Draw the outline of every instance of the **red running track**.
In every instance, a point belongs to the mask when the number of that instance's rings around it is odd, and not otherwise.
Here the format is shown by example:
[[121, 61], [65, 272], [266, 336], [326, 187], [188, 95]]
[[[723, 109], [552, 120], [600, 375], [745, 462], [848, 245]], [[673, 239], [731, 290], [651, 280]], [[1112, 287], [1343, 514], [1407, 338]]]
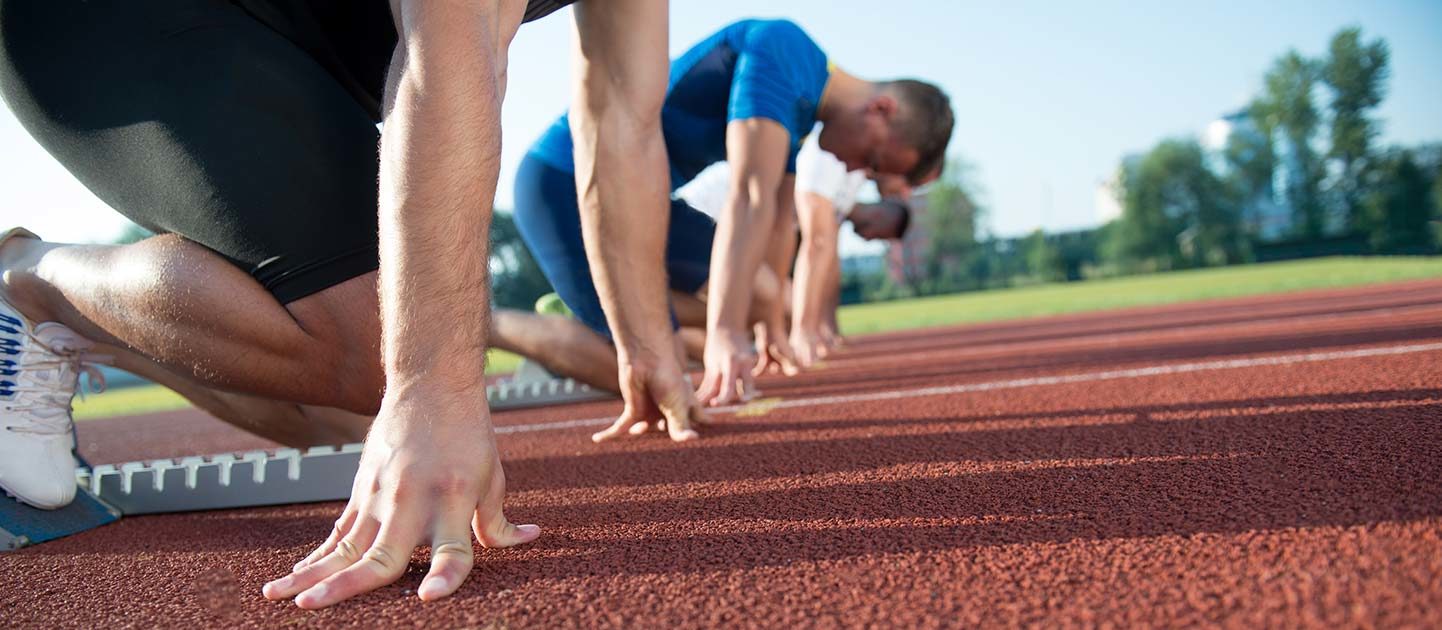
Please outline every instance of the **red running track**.
[[[477, 568], [457, 596], [428, 605], [413, 596], [428, 557], [419, 552], [402, 582], [325, 611], [308, 612], [260, 597], [260, 584], [281, 575], [327, 533], [340, 503], [132, 518], [80, 535], [0, 557], [0, 625], [13, 627], [378, 626], [479, 627], [893, 627], [1012, 626], [1440, 627], [1442, 618], [1442, 280], [896, 333], [859, 339], [822, 369], [797, 379], [764, 381], [769, 401], [729, 415], [700, 442], [677, 446], [659, 437], [602, 445], [588, 443], [589, 426], [502, 434], [512, 520], [543, 524], [543, 538], [523, 548], [478, 551]], [[261, 447], [267, 444], [194, 412], [81, 423], [82, 449], [97, 463]], [[497, 414], [497, 426], [537, 429], [551, 422], [601, 418], [618, 410], [612, 402]], [[967, 390], [917, 395], [896, 393], [937, 387]]]

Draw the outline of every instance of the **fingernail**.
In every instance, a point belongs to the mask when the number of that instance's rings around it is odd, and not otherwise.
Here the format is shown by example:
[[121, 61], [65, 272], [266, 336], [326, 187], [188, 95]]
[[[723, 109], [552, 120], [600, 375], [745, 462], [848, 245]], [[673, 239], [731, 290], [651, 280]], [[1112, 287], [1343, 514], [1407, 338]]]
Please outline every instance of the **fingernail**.
[[447, 584], [445, 578], [440, 576], [433, 576], [425, 579], [417, 591], [417, 595], [422, 599], [437, 597], [444, 594]]
[[273, 590], [282, 590], [290, 587], [293, 582], [291, 575], [283, 578], [275, 580], [265, 585], [264, 589], [268, 591]]
[[540, 535], [541, 529], [537, 524], [523, 524], [517, 526], [517, 530], [528, 537], [534, 537]]
[[326, 596], [327, 588], [324, 583], [313, 586], [296, 597], [296, 604], [303, 607], [310, 605], [317, 604]]

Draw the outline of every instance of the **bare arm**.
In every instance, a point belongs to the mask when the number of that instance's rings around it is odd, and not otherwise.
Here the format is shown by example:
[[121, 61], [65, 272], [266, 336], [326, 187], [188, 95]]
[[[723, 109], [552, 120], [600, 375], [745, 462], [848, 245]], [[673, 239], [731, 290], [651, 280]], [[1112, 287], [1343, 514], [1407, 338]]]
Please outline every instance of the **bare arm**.
[[602, 5], [587, 1], [576, 5], [577, 42], [574, 55], [578, 69], [570, 117], [584, 242], [595, 285], [615, 341], [621, 390], [627, 406], [612, 427], [593, 436], [597, 440], [625, 435], [631, 425], [664, 417], [672, 439], [686, 440], [697, 436], [690, 424], [700, 413], [677, 359], [667, 306], [668, 289], [664, 272], [665, 227], [669, 213], [669, 168], [659, 122], [668, 76], [667, 4], [662, 0], [608, 0]]
[[798, 215], [802, 236], [793, 289], [793, 324], [791, 334], [792, 347], [802, 367], [808, 367], [820, 358], [821, 332], [827, 298], [827, 285], [831, 279], [831, 268], [837, 257], [839, 224], [831, 201], [820, 195], [808, 192], [798, 196]]
[[772, 370], [788, 375], [800, 373], [788, 339], [788, 304], [790, 300], [791, 283], [788, 278], [797, 252], [796, 231], [797, 227], [795, 185], [795, 174], [788, 174], [783, 177], [776, 196], [777, 206], [775, 225], [771, 232], [764, 265], [759, 268], [754, 287], [753, 307], [755, 323], [756, 349], [759, 356], [753, 375], [759, 375]]
[[273, 599], [293, 597], [302, 608], [324, 607], [393, 582], [404, 574], [415, 546], [430, 543], [433, 564], [416, 592], [424, 601], [444, 597], [459, 588], [473, 566], [472, 533], [486, 546], [509, 546], [534, 539], [540, 531], [533, 526], [514, 527], [503, 515], [504, 478], [494, 444], [482, 381], [488, 324], [488, 227], [498, 171], [501, 107], [507, 46], [521, 19], [525, 0], [496, 3], [446, 3], [399, 0], [392, 5], [400, 36], [387, 89], [388, 118], [382, 137], [380, 199], [380, 298], [386, 391], [362, 453], [350, 500], [329, 538], [286, 577], [267, 584], [263, 593]]
[[826, 285], [826, 297], [822, 311], [821, 334], [828, 351], [836, 350], [841, 342], [839, 326], [837, 319], [840, 302], [840, 288], [841, 278], [839, 249], [836, 255], [830, 260], [828, 278]]
[[710, 266], [705, 372], [698, 394], [704, 403], [715, 405], [727, 404], [752, 395], [752, 371], [756, 357], [746, 331], [746, 317], [751, 304], [751, 284], [761, 263], [775, 223], [777, 198], [785, 171], [790, 139], [789, 133], [780, 123], [767, 119], [755, 118], [732, 121], [727, 128], [727, 157], [732, 166], [731, 190], [718, 222]]

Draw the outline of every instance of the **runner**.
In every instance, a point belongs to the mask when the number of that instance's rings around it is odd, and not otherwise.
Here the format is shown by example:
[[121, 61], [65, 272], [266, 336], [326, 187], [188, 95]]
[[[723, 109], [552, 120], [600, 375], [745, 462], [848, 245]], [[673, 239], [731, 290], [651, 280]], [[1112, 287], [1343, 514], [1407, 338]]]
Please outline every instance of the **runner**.
[[866, 170], [848, 170], [845, 164], [808, 137], [798, 157], [796, 193], [797, 214], [801, 237], [798, 250], [785, 258], [796, 259], [792, 286], [789, 343], [793, 356], [801, 368], [810, 367], [838, 346], [840, 338], [836, 321], [840, 284], [839, 235], [842, 222], [850, 222], [857, 235], [868, 240], [902, 239], [911, 220], [909, 202], [912, 190], [904, 178], [895, 175], [871, 174], [882, 200], [872, 203], [858, 203], [857, 198], [868, 179]]
[[[532, 541], [539, 528], [513, 525], [503, 515], [504, 478], [495, 450], [482, 383], [490, 307], [487, 292], [488, 228], [497, 175], [507, 50], [519, 25], [571, 3], [567, 0], [438, 3], [409, 0], [320, 3], [298, 0], [0, 1], [0, 91], [17, 117], [44, 147], [105, 202], [159, 236], [126, 246], [62, 245], [17, 229], [0, 236], [0, 377], [0, 425], [0, 486], [29, 504], [51, 509], [67, 504], [74, 495], [70, 405], [79, 373], [106, 354], [120, 367], [174, 388], [211, 413], [244, 426], [255, 416], [272, 420], [260, 433], [320, 443], [374, 417], [350, 502], [329, 539], [287, 577], [267, 585], [265, 595], [318, 609], [400, 578], [414, 547], [429, 541], [434, 561], [417, 594], [427, 601], [453, 593], [472, 568], [471, 533], [489, 547]], [[664, 0], [585, 0], [577, 5], [578, 175], [626, 212], [596, 222], [615, 247], [636, 247], [633, 225], [661, 221], [665, 202], [641, 185], [665, 164], [658, 120], [666, 79], [667, 9]], [[659, 360], [638, 376], [661, 401], [689, 396], [679, 367]], [[662, 323], [658, 333], [637, 335], [639, 347], [670, 344]], [[597, 156], [634, 156], [597, 167]], [[688, 416], [671, 414], [683, 432]]]
[[[595, 439], [606, 439], [627, 433], [632, 425], [654, 419], [632, 411], [626, 373], [665, 351], [637, 359], [620, 337], [664, 325], [666, 288], [689, 295], [707, 286], [705, 372], [698, 394], [705, 405], [727, 404], [754, 395], [751, 373], [757, 358], [746, 328], [752, 307], [752, 287], [771, 239], [788, 238], [789, 231], [776, 218], [791, 216], [796, 157], [802, 137], [818, 122], [825, 123], [817, 141], [851, 168], [906, 175], [916, 185], [937, 171], [951, 133], [953, 117], [947, 97], [932, 85], [913, 80], [874, 82], [859, 79], [829, 65], [824, 53], [796, 24], [782, 20], [746, 20], [724, 27], [673, 62], [669, 89], [661, 118], [670, 164], [668, 188], [673, 191], [715, 162], [728, 160], [733, 168], [731, 196], [716, 223], [681, 200], [672, 199], [663, 262], [623, 258], [635, 250], [615, 247], [589, 223], [611, 205], [582, 190], [581, 199], [594, 207], [577, 208], [573, 182], [588, 182], [588, 177], [572, 175], [572, 121], [565, 115], [534, 145], [519, 167], [516, 182], [516, 221], [522, 235], [552, 285], [578, 319], [603, 336], [616, 338], [627, 412]], [[654, 223], [636, 228], [660, 238]], [[642, 323], [635, 313], [661, 314]], [[614, 155], [610, 161], [630, 161], [630, 155]]]

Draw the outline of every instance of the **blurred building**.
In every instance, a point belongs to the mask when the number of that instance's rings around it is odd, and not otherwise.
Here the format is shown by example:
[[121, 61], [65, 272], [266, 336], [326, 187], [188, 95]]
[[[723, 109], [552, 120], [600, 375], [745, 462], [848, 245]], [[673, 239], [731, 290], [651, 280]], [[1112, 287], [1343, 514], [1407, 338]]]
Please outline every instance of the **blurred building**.
[[[1288, 200], [1288, 192], [1298, 168], [1296, 150], [1280, 133], [1269, 139], [1254, 119], [1249, 110], [1245, 108], [1220, 117], [1208, 126], [1203, 136], [1203, 147], [1207, 152], [1208, 165], [1217, 174], [1225, 177], [1236, 169], [1238, 164], [1271, 164], [1271, 178], [1261, 177], [1242, 204], [1242, 220], [1247, 232], [1263, 242], [1281, 240], [1291, 233], [1295, 225], [1295, 214]], [[1270, 150], [1273, 154], [1269, 157], [1264, 153]]]
[[885, 256], [887, 272], [892, 281], [899, 284], [907, 283], [908, 278], [920, 278], [926, 276], [927, 252], [930, 245], [930, 238], [925, 219], [927, 199], [925, 192], [917, 191], [910, 200], [911, 216], [909, 226], [902, 239], [892, 241], [889, 245]]

